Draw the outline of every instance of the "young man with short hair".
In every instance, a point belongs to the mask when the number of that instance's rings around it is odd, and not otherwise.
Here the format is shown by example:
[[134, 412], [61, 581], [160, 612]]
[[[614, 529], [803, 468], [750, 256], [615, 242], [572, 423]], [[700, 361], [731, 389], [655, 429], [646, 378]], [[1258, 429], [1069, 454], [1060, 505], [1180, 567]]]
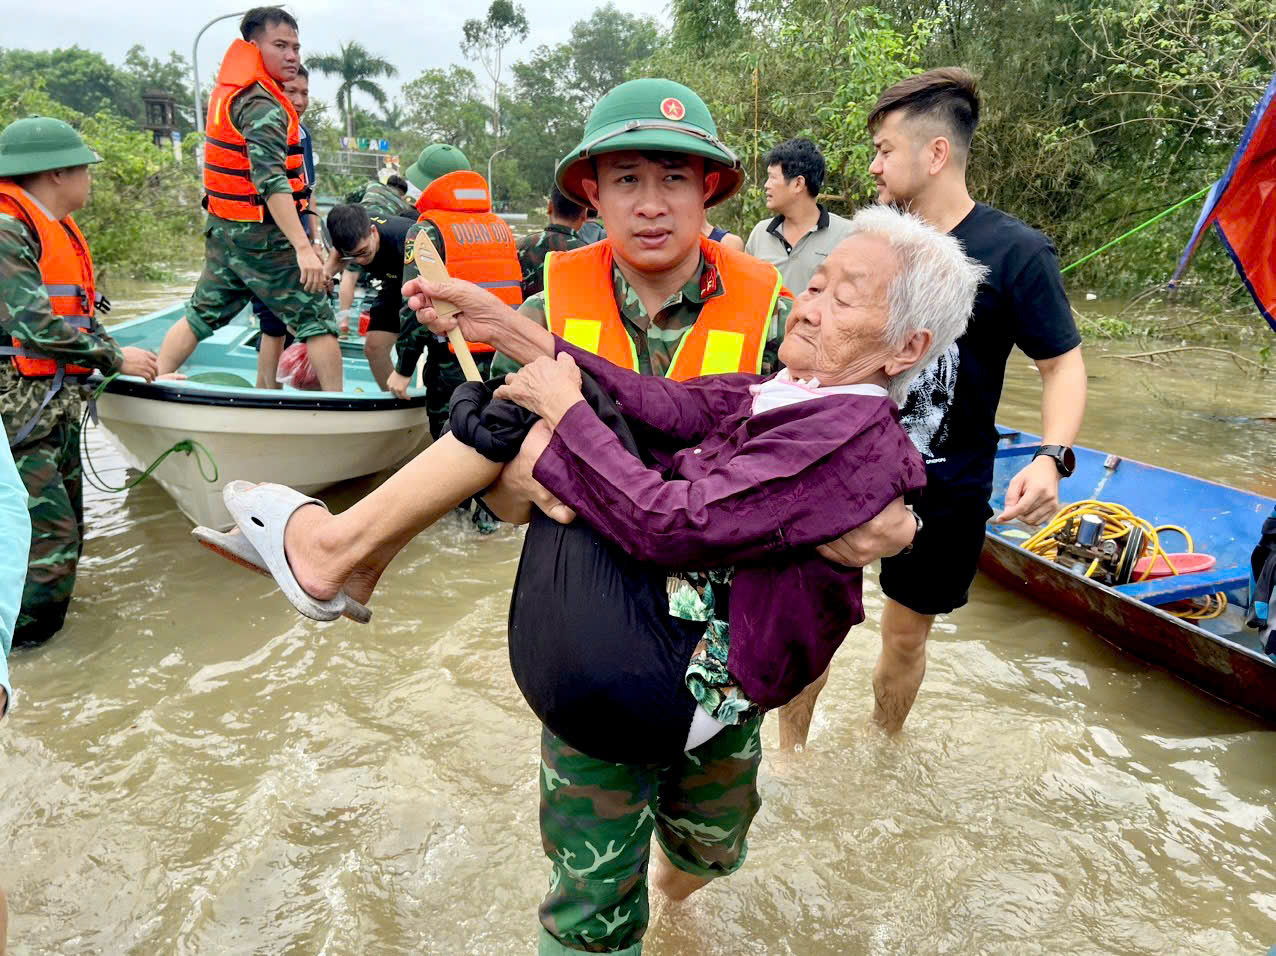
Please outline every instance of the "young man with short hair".
[[[908, 210], [961, 240], [968, 255], [990, 268], [966, 333], [914, 382], [900, 418], [927, 464], [927, 485], [916, 506], [919, 532], [906, 553], [882, 559], [880, 583], [886, 598], [881, 618], [882, 650], [873, 676], [875, 721], [889, 732], [901, 728], [924, 677], [926, 641], [935, 617], [965, 605], [984, 539], [997, 443], [995, 418], [1010, 350], [1018, 345], [1034, 362], [1042, 377], [1042, 444], [1033, 459], [1010, 481], [1000, 522], [1019, 520], [1040, 525], [1058, 510], [1058, 483], [1075, 465], [1071, 448], [1085, 412], [1086, 376], [1078, 334], [1064, 290], [1055, 249], [1047, 237], [1004, 212], [972, 200], [966, 186], [966, 170], [980, 107], [976, 78], [961, 68], [942, 68], [905, 79], [882, 94], [867, 120], [877, 152], [869, 170], [877, 180], [879, 201]], [[828, 673], [781, 711], [781, 746], [804, 745], [816, 697]]]
[[361, 273], [380, 281], [380, 291], [368, 310], [370, 319], [365, 339], [364, 352], [378, 387], [385, 390], [393, 369], [392, 352], [400, 333], [402, 300], [401, 290], [408, 235], [416, 222], [414, 218], [371, 216], [362, 204], [351, 203], [334, 207], [328, 214], [327, 223], [335, 254], [346, 263], [339, 290], [339, 309], [342, 316], [349, 313], [356, 285]]
[[816, 201], [825, 177], [825, 159], [811, 140], [799, 138], [786, 141], [773, 148], [765, 158], [767, 173], [765, 189], [767, 207], [778, 215], [773, 218], [759, 222], [752, 230], [744, 248], [746, 252], [773, 264], [779, 269], [786, 285], [795, 295], [804, 291], [812, 276], [832, 250], [848, 234], [849, 221], [829, 211]]
[[206, 230], [206, 263], [184, 314], [166, 334], [160, 353], [160, 372], [165, 373], [178, 369], [201, 341], [232, 320], [255, 293], [305, 346], [324, 391], [342, 390], [342, 363], [323, 262], [306, 233], [299, 216], [308, 208], [310, 191], [306, 178], [299, 117], [281, 84], [294, 80], [300, 66], [297, 20], [278, 6], [249, 9], [240, 22], [241, 38], [234, 41], [224, 57], [209, 104], [203, 176], [209, 218]]
[[525, 299], [542, 291], [544, 287], [543, 267], [547, 254], [578, 248], [586, 244], [579, 236], [579, 230], [586, 220], [586, 209], [565, 196], [555, 183], [552, 187], [547, 205], [548, 224], [542, 232], [524, 237], [517, 244], [519, 259], [523, 271], [522, 290]]

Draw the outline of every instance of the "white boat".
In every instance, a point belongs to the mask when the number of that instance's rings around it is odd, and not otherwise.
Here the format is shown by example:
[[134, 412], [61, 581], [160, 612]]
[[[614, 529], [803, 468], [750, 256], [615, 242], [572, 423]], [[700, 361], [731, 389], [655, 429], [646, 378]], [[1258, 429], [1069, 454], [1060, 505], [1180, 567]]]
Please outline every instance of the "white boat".
[[[429, 442], [425, 389], [411, 389], [406, 401], [379, 390], [362, 355], [343, 354], [344, 392], [256, 389], [256, 329], [249, 324], [247, 310], [200, 345], [181, 370], [189, 380], [146, 383], [136, 378], [118, 377], [110, 381], [96, 403], [100, 424], [131, 467], [143, 470], [176, 443], [190, 439], [206, 449], [215, 464], [217, 480], [209, 482], [210, 466], [201, 454], [172, 454], [151, 475], [171, 495], [179, 509], [196, 524], [227, 530], [233, 523], [222, 502], [221, 487], [231, 479], [281, 482], [310, 494], [339, 482], [392, 467], [410, 458]], [[181, 303], [170, 308], [111, 327], [109, 332], [123, 346], [135, 345], [157, 351], [166, 331], [183, 312]]]

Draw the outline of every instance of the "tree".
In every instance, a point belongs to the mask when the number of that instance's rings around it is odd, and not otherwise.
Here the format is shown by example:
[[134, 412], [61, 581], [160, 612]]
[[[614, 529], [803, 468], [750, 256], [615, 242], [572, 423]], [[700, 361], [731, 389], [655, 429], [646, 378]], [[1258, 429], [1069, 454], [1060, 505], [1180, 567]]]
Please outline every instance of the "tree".
[[127, 51], [124, 63], [124, 70], [134, 82], [139, 95], [151, 90], [160, 90], [174, 97], [177, 105], [177, 127], [184, 134], [195, 130], [193, 98], [189, 84], [190, 68], [188, 61], [175, 51], [170, 51], [168, 59], [164, 61], [148, 56], [141, 44], [136, 44]]
[[474, 73], [467, 69], [454, 65], [444, 69], [428, 69], [403, 87], [404, 105], [404, 127], [421, 135], [431, 142], [441, 142], [456, 146], [468, 154], [487, 140], [491, 109], [484, 101]]
[[354, 109], [353, 96], [356, 91], [362, 92], [373, 98], [382, 109], [386, 109], [387, 99], [385, 91], [374, 80], [379, 77], [391, 78], [397, 76], [398, 70], [386, 59], [372, 54], [357, 41], [341, 44], [338, 54], [321, 54], [310, 57], [307, 61], [308, 68], [329, 76], [336, 76], [341, 80], [336, 97], [337, 106], [345, 118], [347, 136], [354, 136]]
[[564, 84], [579, 93], [586, 112], [607, 92], [624, 81], [631, 65], [652, 55], [660, 41], [660, 29], [655, 19], [623, 13], [611, 2], [595, 10], [588, 19], [576, 22], [571, 29], [569, 72]]
[[484, 19], [468, 19], [463, 26], [463, 39], [461, 47], [466, 54], [479, 60], [493, 81], [492, 107], [493, 131], [499, 138], [501, 130], [500, 94], [503, 52], [511, 42], [526, 40], [530, 30], [523, 6], [514, 4], [511, 0], [493, 0]]
[[13, 49], [0, 51], [0, 75], [13, 80], [40, 84], [48, 96], [76, 112], [90, 116], [106, 109], [122, 117], [139, 118], [142, 106], [137, 87], [125, 73], [110, 63], [99, 53], [75, 46], [48, 51], [34, 51]]

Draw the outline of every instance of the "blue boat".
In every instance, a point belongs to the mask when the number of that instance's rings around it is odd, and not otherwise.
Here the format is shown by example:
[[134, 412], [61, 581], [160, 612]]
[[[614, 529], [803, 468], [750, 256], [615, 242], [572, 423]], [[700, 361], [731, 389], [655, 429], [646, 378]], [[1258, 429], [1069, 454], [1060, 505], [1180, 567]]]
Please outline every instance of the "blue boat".
[[[231, 478], [285, 483], [310, 494], [345, 480], [391, 468], [415, 454], [429, 442], [425, 389], [412, 389], [404, 401], [378, 388], [362, 354], [343, 353], [343, 392], [255, 388], [257, 353], [253, 346], [258, 334], [247, 309], [198, 347], [181, 370], [190, 380], [147, 382], [122, 376], [109, 381], [97, 404], [101, 425], [132, 468], [144, 469], [175, 444], [189, 439], [206, 449], [212, 463], [202, 454], [170, 454], [152, 475], [173, 498], [179, 509], [197, 524], [226, 529], [233, 524], [221, 501], [221, 486]], [[110, 333], [122, 346], [134, 345], [157, 351], [165, 333], [183, 312], [180, 303], [140, 318], [111, 326]]]
[[[1249, 557], [1274, 502], [1270, 498], [1096, 450], [1078, 447], [1076, 471], [1060, 484], [1060, 503], [1096, 500], [1120, 504], [1154, 525], [1180, 525], [1191, 531], [1198, 551], [1212, 555], [1217, 561], [1211, 570], [1109, 586], [1023, 548], [1027, 533], [1022, 525], [989, 523], [979, 567], [990, 577], [1077, 621], [1124, 652], [1161, 667], [1227, 703], [1276, 723], [1276, 659], [1263, 652], [1261, 634], [1243, 624], [1248, 601]], [[1003, 429], [996, 462], [992, 508], [1000, 514], [1009, 482], [1041, 443], [1038, 436]], [[1229, 605], [1220, 616], [1207, 620], [1186, 620], [1166, 610], [1168, 605], [1221, 592]]]

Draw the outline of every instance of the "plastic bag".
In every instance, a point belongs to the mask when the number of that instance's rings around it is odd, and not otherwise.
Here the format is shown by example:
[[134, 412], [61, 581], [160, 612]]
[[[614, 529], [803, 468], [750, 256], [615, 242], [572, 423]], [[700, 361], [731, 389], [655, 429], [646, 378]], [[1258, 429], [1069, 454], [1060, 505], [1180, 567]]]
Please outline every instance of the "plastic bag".
[[297, 342], [282, 351], [275, 375], [280, 384], [298, 389], [321, 390], [319, 378], [309, 360], [306, 345], [301, 342]]

